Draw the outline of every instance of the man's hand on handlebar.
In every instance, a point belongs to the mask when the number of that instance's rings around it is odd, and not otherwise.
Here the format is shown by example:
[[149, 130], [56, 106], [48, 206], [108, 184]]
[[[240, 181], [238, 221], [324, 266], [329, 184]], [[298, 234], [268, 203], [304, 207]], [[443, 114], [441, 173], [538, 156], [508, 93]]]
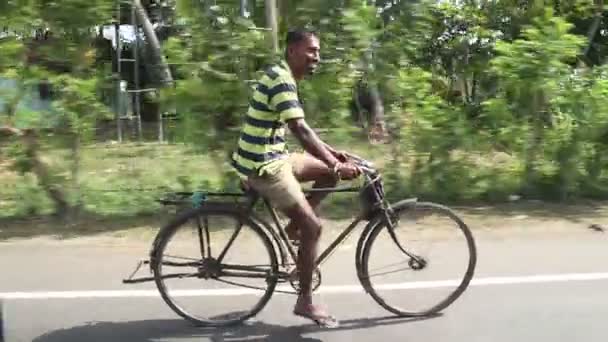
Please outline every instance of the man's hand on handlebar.
[[348, 162], [349, 156], [349, 155], [347, 152], [343, 151], [336, 151], [335, 150], [334, 155], [341, 163], [345, 163]]
[[340, 179], [349, 180], [357, 178], [361, 173], [361, 169], [352, 163], [348, 162], [346, 163], [340, 163], [336, 165], [335, 172]]
[[337, 178], [345, 180], [349, 180], [357, 178], [361, 174], [361, 170], [350, 159], [350, 155], [345, 151], [335, 151], [334, 149], [333, 154], [339, 162], [334, 168], [334, 172]]
[[340, 163], [334, 168], [334, 174], [341, 179], [348, 180], [355, 179], [363, 173], [371, 173], [375, 172], [372, 164], [368, 161], [356, 155], [349, 153], [345, 151], [334, 151], [334, 156], [338, 159]]

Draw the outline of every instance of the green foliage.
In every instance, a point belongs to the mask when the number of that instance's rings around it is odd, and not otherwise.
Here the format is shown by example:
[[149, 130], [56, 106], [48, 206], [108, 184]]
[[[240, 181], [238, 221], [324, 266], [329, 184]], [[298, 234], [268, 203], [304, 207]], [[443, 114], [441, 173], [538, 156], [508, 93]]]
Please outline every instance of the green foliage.
[[[303, 0], [287, 2], [280, 6], [280, 37], [291, 26], [313, 25], [320, 32], [323, 63], [319, 73], [299, 85], [308, 118], [315, 127], [338, 128], [332, 139], [348, 146], [349, 107], [357, 81], [378, 83], [380, 87], [393, 140], [385, 170], [395, 196], [418, 194], [443, 200], [473, 199], [504, 200], [514, 193], [559, 198], [581, 193], [591, 173], [595, 184], [602, 184], [600, 130], [595, 141], [591, 142], [589, 129], [602, 120], [600, 97], [602, 84], [596, 71], [577, 80], [575, 65], [586, 40], [572, 32], [584, 32], [586, 27], [575, 27], [572, 21], [593, 15], [593, 2], [562, 1], [549, 8], [541, 0], [525, 3], [518, 1], [484, 2], [483, 7], [474, 2], [396, 1], [390, 6], [380, 0], [373, 6], [364, 1], [328, 1]], [[174, 89], [166, 92], [164, 102], [175, 107], [183, 120], [177, 130], [180, 141], [193, 142], [211, 155], [232, 148], [231, 132], [236, 132], [247, 105], [250, 83], [264, 65], [273, 60], [267, 32], [248, 28], [265, 24], [263, 9], [255, 8], [251, 19], [238, 18], [238, 4], [221, 1], [209, 9], [194, 1], [178, 2], [177, 15], [183, 22], [179, 34], [170, 38], [165, 47], [171, 62], [175, 63], [179, 81]], [[590, 111], [589, 124], [581, 128], [580, 116]], [[220, 153], [214, 157], [220, 165], [225, 165]], [[595, 171], [586, 171], [592, 164]]]
[[[462, 200], [502, 201], [517, 193], [528, 197], [566, 200], [581, 196], [608, 197], [608, 143], [608, 70], [605, 65], [608, 15], [594, 0], [567, 1], [393, 1], [293, 0], [279, 1], [280, 54], [273, 53], [262, 0], [256, 2], [248, 19], [239, 17], [239, 2], [226, 0], [210, 1], [167, 1], [172, 6], [162, 23], [174, 26], [162, 31], [163, 49], [177, 83], [162, 90], [158, 99], [163, 111], [178, 115], [169, 133], [173, 142], [185, 144], [206, 158], [202, 170], [213, 169], [213, 174], [192, 172], [194, 165], [168, 165], [154, 176], [141, 170], [121, 171], [142, 183], [112, 181], [115, 186], [155, 185], [186, 190], [200, 186], [233, 189], [236, 184], [225, 157], [233, 147], [255, 81], [264, 67], [282, 57], [285, 30], [295, 26], [310, 26], [320, 32], [322, 66], [314, 77], [302, 81], [299, 87], [308, 120], [313, 127], [334, 129], [324, 137], [340, 148], [366, 150], [367, 156], [383, 166], [391, 198], [413, 195], [445, 201]], [[53, 149], [70, 147], [76, 141], [85, 144], [92, 139], [97, 122], [112, 115], [99, 101], [100, 91], [108, 81], [109, 66], [96, 59], [97, 52], [92, 44], [92, 27], [109, 22], [116, 2], [75, 0], [57, 1], [0, 1], [0, 21], [21, 33], [48, 26], [54, 38], [43, 44], [14, 34], [0, 35], [0, 76], [17, 82], [17, 89], [0, 92], [3, 108], [19, 108], [17, 119], [0, 112], [0, 123], [38, 129], [52, 127], [70, 133], [67, 141], [54, 142]], [[352, 123], [351, 112], [356, 84], [379, 86], [392, 141], [383, 147], [371, 147]], [[113, 210], [123, 207], [144, 208], [151, 204], [146, 194], [94, 193], [93, 189], [109, 182], [97, 173], [98, 183], [83, 182], [83, 199], [92, 209]], [[46, 79], [56, 86], [51, 109], [34, 111], [17, 105], [27, 102], [27, 90]], [[32, 162], [15, 146], [10, 154], [14, 169], [27, 178]], [[57, 174], [69, 174], [68, 167], [53, 165]], [[77, 160], [77, 154], [64, 153], [62, 158]], [[155, 18], [161, 9], [149, 13]], [[603, 16], [598, 27], [596, 17]]]
[[[16, 138], [22, 145], [12, 159], [14, 169], [24, 176], [35, 175], [39, 185], [53, 197], [58, 210], [63, 210], [73, 196], [67, 185], [69, 178], [75, 186], [78, 176], [80, 147], [82, 142], [90, 139], [97, 120], [108, 118], [109, 110], [101, 104], [98, 92], [98, 75], [93, 40], [97, 25], [105, 24], [110, 20], [115, 2], [110, 0], [91, 1], [77, 0], [55, 1], [40, 0], [36, 1], [15, 1], [3, 2], [1, 20], [7, 27], [0, 39], [2, 54], [0, 58], [0, 76], [3, 80], [4, 90], [0, 95], [0, 123], [21, 131]], [[64, 156], [63, 163], [47, 163], [44, 153], [47, 146], [41, 142], [40, 138], [45, 130], [54, 130], [60, 136], [68, 136], [67, 143], [71, 148], [71, 154]], [[65, 174], [66, 165], [72, 164], [70, 178]], [[55, 148], [60, 139], [55, 139]], [[43, 100], [41, 93], [47, 94]]]
[[[567, 155], [576, 154], [579, 145], [571, 140], [575, 131], [573, 124], [577, 119], [576, 113], [565, 109], [561, 101], [561, 108], [555, 106], [555, 100], [567, 95], [572, 101], [568, 84], [572, 82], [574, 71], [572, 65], [584, 42], [583, 38], [569, 33], [573, 25], [558, 17], [554, 17], [552, 10], [546, 10], [544, 14], [533, 20], [533, 26], [525, 27], [520, 38], [512, 42], [498, 42], [496, 48], [499, 55], [491, 61], [492, 70], [499, 80], [501, 87], [496, 97], [486, 102], [486, 113], [492, 124], [491, 131], [497, 134], [500, 143], [517, 154], [525, 161], [524, 190], [527, 194], [537, 196], [546, 195], [557, 198], [560, 192], [550, 189], [556, 184], [562, 184], [562, 199], [572, 190], [574, 180], [572, 170], [576, 165]], [[559, 178], [551, 181], [552, 176]]]
[[193, 142], [204, 145], [209, 144], [210, 149], [216, 149], [221, 146], [213, 143], [229, 138], [231, 133], [226, 131], [226, 127], [234, 127], [238, 125], [240, 118], [248, 103], [250, 88], [249, 80], [254, 79], [261, 66], [268, 61], [268, 43], [262, 31], [248, 30], [253, 25], [251, 21], [235, 17], [232, 8], [216, 6], [205, 12], [198, 2], [178, 2], [177, 12], [183, 20], [179, 35], [170, 38], [165, 46], [169, 63], [175, 65], [177, 84], [175, 88], [164, 90], [161, 102], [168, 108], [175, 109], [182, 121], [176, 130], [179, 141]]

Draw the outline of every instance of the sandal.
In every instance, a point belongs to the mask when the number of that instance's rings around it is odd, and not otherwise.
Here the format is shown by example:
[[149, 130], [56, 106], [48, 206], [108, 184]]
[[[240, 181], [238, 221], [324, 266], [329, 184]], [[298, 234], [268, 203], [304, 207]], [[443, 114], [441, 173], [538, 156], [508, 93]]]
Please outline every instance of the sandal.
[[310, 312], [300, 312], [294, 308], [293, 314], [297, 316], [312, 320], [314, 322], [320, 327], [329, 328], [335, 328], [339, 327], [339, 321], [334, 316], [327, 314], [326, 315], [320, 314], [313, 314]]

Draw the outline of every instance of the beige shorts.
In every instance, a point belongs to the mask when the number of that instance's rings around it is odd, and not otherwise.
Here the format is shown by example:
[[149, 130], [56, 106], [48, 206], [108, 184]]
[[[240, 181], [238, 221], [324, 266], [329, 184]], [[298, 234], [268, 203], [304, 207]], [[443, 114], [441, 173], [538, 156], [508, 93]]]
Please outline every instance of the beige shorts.
[[248, 184], [262, 196], [268, 199], [273, 206], [279, 210], [283, 210], [291, 208], [297, 204], [305, 203], [307, 200], [300, 183], [296, 177], [296, 173], [303, 167], [305, 155], [293, 152], [287, 159], [276, 161], [264, 167], [261, 175], [255, 175], [248, 178]]

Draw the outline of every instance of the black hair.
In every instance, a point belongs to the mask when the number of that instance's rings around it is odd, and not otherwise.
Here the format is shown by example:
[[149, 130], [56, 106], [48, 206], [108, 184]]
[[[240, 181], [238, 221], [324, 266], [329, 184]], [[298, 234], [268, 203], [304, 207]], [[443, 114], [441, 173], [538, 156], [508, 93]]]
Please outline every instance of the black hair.
[[310, 36], [313, 36], [318, 37], [318, 33], [315, 31], [311, 29], [303, 28], [296, 28], [298, 29], [293, 29], [289, 31], [287, 33], [285, 42], [287, 47], [293, 44], [298, 43]]
[[292, 45], [292, 44], [296, 44], [311, 36], [318, 37], [318, 33], [312, 29], [302, 28], [295, 28], [297, 29], [292, 29], [288, 31], [285, 41], [284, 58], [288, 59], [288, 47]]

